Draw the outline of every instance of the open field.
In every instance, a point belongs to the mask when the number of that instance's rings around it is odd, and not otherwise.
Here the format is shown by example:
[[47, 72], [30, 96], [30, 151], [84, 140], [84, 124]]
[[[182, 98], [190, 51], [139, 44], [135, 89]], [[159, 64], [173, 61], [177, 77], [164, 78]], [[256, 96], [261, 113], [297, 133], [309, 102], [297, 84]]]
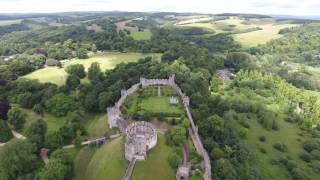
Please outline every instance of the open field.
[[140, 105], [143, 110], [153, 113], [181, 113], [182, 110], [180, 105], [172, 105], [169, 103], [170, 99], [170, 97], [147, 97], [142, 100]]
[[88, 163], [88, 164], [84, 178], [86, 180], [94, 179], [95, 180], [104, 180], [108, 179], [113, 180], [121, 179], [125, 172], [128, 162], [124, 157], [124, 140], [122, 137], [113, 140], [107, 143], [98, 149], [97, 150], [92, 157], [90, 161], [82, 161], [79, 163]]
[[250, 32], [245, 33], [237, 34], [234, 35], [235, 40], [239, 42], [245, 47], [251, 47], [256, 46], [259, 44], [263, 44], [273, 39], [276, 39], [282, 37], [282, 35], [278, 33], [281, 29], [285, 28], [299, 26], [295, 24], [283, 24], [275, 25], [269, 24], [271, 25], [266, 25], [262, 26], [262, 30], [261, 30]]
[[[113, 52], [109, 52], [107, 53], [97, 54], [92, 56], [87, 59], [73, 59], [64, 65], [64, 67], [66, 67], [73, 64], [83, 64], [86, 69], [88, 69], [93, 62], [97, 62], [99, 63], [102, 70], [103, 71], [107, 70], [108, 69], [113, 69], [117, 64], [124, 63], [135, 62], [142, 58], [149, 56], [150, 56], [157, 60], [160, 60], [160, 54], [152, 54], [130, 53], [123, 53]], [[27, 75], [23, 76], [23, 78], [32, 79], [37, 79], [41, 82], [44, 83], [48, 82], [53, 83], [59, 85], [63, 85], [65, 82], [67, 78], [67, 74], [63, 68], [53, 67], [45, 67], [47, 68], [40, 69], [31, 73]]]
[[23, 20], [19, 19], [15, 19], [13, 20], [0, 20], [0, 26], [4, 26], [9, 25], [22, 23], [20, 22]]
[[166, 145], [165, 143], [165, 139], [164, 135], [162, 135], [158, 134], [158, 141], [157, 146], [148, 153], [148, 156], [146, 161], [138, 162], [137, 163], [134, 169], [132, 177], [132, 180], [171, 180], [175, 179], [175, 172], [170, 166], [167, 159], [172, 152], [173, 154], [173, 149]]
[[152, 35], [150, 30], [148, 29], [146, 29], [142, 31], [135, 31], [131, 32], [131, 36], [136, 40], [148, 40], [150, 39]]

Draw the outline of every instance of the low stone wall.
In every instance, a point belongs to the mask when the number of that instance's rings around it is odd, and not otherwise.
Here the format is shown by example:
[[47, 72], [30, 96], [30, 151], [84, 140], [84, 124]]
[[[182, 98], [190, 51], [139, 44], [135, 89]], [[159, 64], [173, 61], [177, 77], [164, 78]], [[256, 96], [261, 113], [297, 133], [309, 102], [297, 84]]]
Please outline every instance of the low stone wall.
[[211, 167], [210, 160], [209, 156], [202, 143], [200, 137], [198, 133], [198, 128], [195, 124], [191, 113], [189, 108], [190, 100], [188, 96], [184, 94], [180, 87], [175, 83], [175, 76], [173, 75], [167, 79], [152, 79], [140, 78], [140, 82], [134, 85], [127, 90], [122, 90], [120, 99], [117, 101], [113, 107], [107, 107], [109, 126], [112, 127], [118, 127], [120, 130], [124, 128], [122, 124], [117, 122], [125, 121], [122, 115], [120, 110], [125, 101], [127, 97], [139, 90], [141, 88], [145, 88], [149, 86], [158, 85], [164, 85], [172, 87], [178, 94], [182, 100], [184, 107], [191, 125], [191, 137], [196, 148], [197, 153], [203, 157], [204, 165], [205, 169], [204, 178], [206, 180], [211, 180]]

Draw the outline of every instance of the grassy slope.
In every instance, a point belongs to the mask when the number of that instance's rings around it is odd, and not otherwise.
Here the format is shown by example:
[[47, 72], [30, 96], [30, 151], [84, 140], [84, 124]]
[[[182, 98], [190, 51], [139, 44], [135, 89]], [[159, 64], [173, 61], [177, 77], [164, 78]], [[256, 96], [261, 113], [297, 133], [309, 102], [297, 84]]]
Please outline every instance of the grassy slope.
[[[263, 175], [269, 179], [289, 179], [291, 178], [287, 170], [283, 167], [277, 165], [273, 165], [271, 161], [274, 159], [278, 159], [281, 157], [289, 157], [294, 160], [296, 164], [303, 168], [303, 169], [308, 175], [314, 179], [316, 179], [316, 175], [311, 169], [307, 167], [305, 162], [304, 162], [298, 157], [303, 153], [302, 143], [310, 138], [306, 134], [301, 130], [300, 130], [297, 124], [293, 124], [286, 122], [283, 120], [278, 120], [279, 130], [277, 131], [269, 131], [265, 129], [255, 120], [249, 120], [250, 128], [247, 137], [244, 141], [255, 153], [256, 155], [257, 162]], [[276, 143], [282, 143], [286, 144], [288, 148], [288, 152], [280, 152], [274, 149], [273, 146]], [[262, 142], [257, 139], [261, 136], [266, 136], [266, 142]], [[235, 128], [240, 129], [241, 126], [238, 123], [234, 122]], [[261, 153], [259, 149], [263, 148], [268, 152], [265, 154]], [[304, 134], [301, 136], [298, 134]]]
[[168, 162], [168, 157], [173, 151], [170, 147], [165, 144], [165, 139], [164, 135], [158, 135], [158, 142], [156, 147], [149, 152], [148, 156], [146, 161], [138, 162], [136, 165], [133, 173], [132, 180], [171, 180], [175, 179], [175, 173], [173, 169], [170, 166]]
[[97, 150], [96, 148], [86, 147], [85, 147], [81, 149], [74, 161], [74, 173], [73, 180], [84, 180], [85, 178], [86, 171], [89, 163], [91, 159], [94, 155]]
[[89, 137], [96, 137], [103, 136], [106, 132], [110, 130], [109, 127], [107, 118], [107, 114], [103, 115], [99, 115], [95, 116], [91, 119], [85, 123], [85, 126], [88, 133]]
[[[114, 68], [117, 64], [124, 63], [135, 62], [141, 58], [149, 56], [151, 56], [158, 60], [160, 59], [160, 55], [158, 54], [149, 54], [131, 53], [127, 53], [109, 52], [111, 53], [106, 53], [94, 55], [88, 59], [81, 60], [79, 59], [73, 59], [67, 63], [66, 63], [65, 67], [72, 64], [83, 64], [87, 70], [93, 62], [97, 62], [101, 65], [100, 66], [103, 71], [105, 70]], [[25, 76], [23, 76], [24, 78], [33, 79], [37, 79], [41, 82], [45, 83], [46, 82], [50, 82], [58, 85], [62, 85], [66, 82], [67, 74], [63, 68], [52, 67], [48, 67], [33, 72]]]
[[251, 47], [255, 46], [259, 44], [263, 44], [273, 39], [276, 39], [282, 37], [282, 35], [278, 34], [279, 30], [284, 28], [297, 26], [298, 25], [291, 24], [287, 24], [271, 25], [272, 24], [268, 25], [262, 26], [263, 30], [255, 31], [246, 33], [238, 34], [234, 35], [235, 40], [239, 42], [244, 46], [247, 47]]
[[[124, 155], [124, 148], [123, 144], [124, 142], [123, 138], [118, 138], [116, 139], [111, 141], [107, 143], [97, 150], [96, 152], [91, 159], [91, 160], [86, 171], [85, 178], [83, 179], [90, 180], [114, 180], [121, 179], [125, 172], [126, 168], [128, 164], [127, 160], [125, 160]], [[85, 163], [87, 162], [83, 162], [81, 163]]]

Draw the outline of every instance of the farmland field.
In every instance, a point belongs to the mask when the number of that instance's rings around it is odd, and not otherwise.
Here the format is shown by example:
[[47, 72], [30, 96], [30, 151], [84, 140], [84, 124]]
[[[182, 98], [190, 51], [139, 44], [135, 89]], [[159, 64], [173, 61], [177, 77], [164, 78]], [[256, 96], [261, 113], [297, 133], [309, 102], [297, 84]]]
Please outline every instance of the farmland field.
[[236, 41], [240, 42], [243, 46], [247, 47], [251, 47], [255, 46], [259, 44], [263, 44], [273, 39], [276, 39], [282, 37], [282, 35], [278, 33], [281, 29], [285, 28], [299, 26], [295, 24], [285, 24], [273, 25], [269, 24], [271, 25], [266, 25], [262, 26], [262, 30], [255, 31], [246, 33], [236, 34], [234, 36]]
[[[73, 64], [83, 64], [86, 69], [88, 69], [93, 62], [97, 62], [99, 63], [102, 70], [103, 71], [107, 70], [108, 69], [113, 69], [117, 64], [124, 63], [135, 62], [142, 58], [149, 56], [150, 56], [157, 60], [160, 60], [160, 54], [150, 54], [130, 53], [126, 53], [111, 52], [107, 53], [97, 54], [92, 56], [87, 59], [73, 59], [64, 65], [64, 67], [66, 67]], [[63, 85], [65, 82], [67, 78], [67, 74], [63, 68], [53, 67], [45, 67], [47, 68], [40, 69], [22, 77], [29, 79], [36, 79], [43, 83], [49, 82], [52, 83], [59, 85]]]
[[8, 25], [17, 24], [21, 23], [22, 20], [18, 19], [13, 19], [15, 20], [0, 20], [0, 26], [4, 26]]

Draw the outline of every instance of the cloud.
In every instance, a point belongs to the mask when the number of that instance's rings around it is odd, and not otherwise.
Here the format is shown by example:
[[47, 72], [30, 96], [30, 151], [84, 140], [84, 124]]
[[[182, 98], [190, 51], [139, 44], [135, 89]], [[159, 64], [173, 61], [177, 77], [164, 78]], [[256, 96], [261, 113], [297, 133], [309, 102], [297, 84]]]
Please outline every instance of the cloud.
[[0, 0], [0, 13], [21, 12], [21, 13], [32, 12], [55, 12], [78, 11], [111, 11], [115, 10], [124, 11], [165, 11], [188, 12], [213, 13], [222, 13], [226, 12], [243, 13], [275, 14], [302, 15], [320, 15], [320, 5], [318, 0], [242, 0], [188, 0], [184, 1], [180, 0]]

